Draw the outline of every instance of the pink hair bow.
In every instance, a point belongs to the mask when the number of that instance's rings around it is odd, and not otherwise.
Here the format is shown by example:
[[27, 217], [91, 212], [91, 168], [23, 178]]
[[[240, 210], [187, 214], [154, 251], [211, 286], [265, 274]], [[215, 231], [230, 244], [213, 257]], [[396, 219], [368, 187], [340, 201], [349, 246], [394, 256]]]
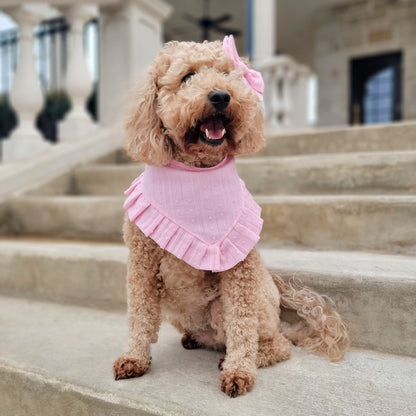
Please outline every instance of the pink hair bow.
[[253, 89], [257, 94], [260, 100], [263, 101], [264, 83], [261, 73], [252, 69], [249, 69], [245, 63], [240, 60], [236, 47], [233, 35], [225, 36], [223, 43], [223, 49], [232, 59], [234, 63], [234, 68], [239, 68], [243, 70], [243, 79], [246, 85]]

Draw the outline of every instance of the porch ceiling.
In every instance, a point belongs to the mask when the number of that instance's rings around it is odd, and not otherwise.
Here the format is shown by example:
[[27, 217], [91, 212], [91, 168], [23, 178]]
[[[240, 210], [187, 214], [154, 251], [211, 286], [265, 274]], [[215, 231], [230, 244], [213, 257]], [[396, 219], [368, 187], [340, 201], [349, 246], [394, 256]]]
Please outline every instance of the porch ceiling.
[[[277, 15], [276, 42], [278, 51], [292, 55], [302, 63], [311, 64], [312, 60], [311, 52], [313, 39], [312, 32], [313, 17], [320, 9], [328, 7], [339, 7], [356, 2], [369, 1], [365, 0], [277, 0]], [[200, 18], [203, 13], [203, 0], [192, 1], [186, 0], [165, 0], [174, 7], [174, 12], [165, 24], [166, 39], [189, 40], [201, 41], [201, 29], [189, 20], [189, 17]], [[228, 13], [232, 15], [232, 19], [220, 26], [234, 28], [241, 31], [241, 36], [237, 38], [237, 46], [240, 51], [245, 51], [245, 24], [246, 0], [210, 0], [210, 17], [217, 17]], [[212, 32], [211, 40], [222, 39], [224, 35], [217, 32]]]

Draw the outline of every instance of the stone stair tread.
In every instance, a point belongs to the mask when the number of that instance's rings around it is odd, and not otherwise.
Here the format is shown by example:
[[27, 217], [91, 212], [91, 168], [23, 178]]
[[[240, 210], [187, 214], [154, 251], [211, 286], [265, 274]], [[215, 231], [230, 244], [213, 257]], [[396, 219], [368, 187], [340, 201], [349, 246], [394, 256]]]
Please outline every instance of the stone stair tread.
[[267, 146], [259, 153], [262, 155], [284, 155], [307, 154], [334, 153], [364, 152], [381, 151], [410, 150], [416, 150], [416, 123], [413, 121], [396, 123], [358, 126], [347, 126], [324, 128], [319, 128], [278, 133], [267, 136]]
[[180, 335], [167, 324], [162, 324], [159, 340], [152, 348], [153, 364], [149, 373], [138, 379], [114, 381], [111, 372], [112, 362], [120, 354], [127, 340], [127, 321], [124, 314], [22, 299], [0, 297], [0, 397], [2, 401], [2, 414], [17, 416], [29, 408], [33, 416], [99, 414], [194, 416], [234, 415], [238, 414], [266, 416], [280, 414], [292, 415], [307, 414], [331, 415], [338, 414], [382, 414], [387, 415], [412, 414], [416, 405], [416, 359], [352, 349], [340, 363], [331, 363], [323, 358], [294, 349], [290, 360], [259, 371], [255, 387], [251, 393], [233, 400], [220, 392], [217, 364], [223, 354], [204, 350], [187, 351], [180, 346]]
[[[42, 203], [57, 203], [65, 205], [70, 204], [91, 203], [105, 201], [113, 202], [124, 201], [126, 197], [122, 193], [119, 195], [25, 195], [19, 196], [15, 199], [21, 201], [26, 201]], [[14, 199], [10, 201], [13, 203]]]
[[351, 251], [324, 251], [283, 248], [270, 248], [264, 245], [260, 250], [263, 259], [270, 270], [284, 270], [288, 273], [293, 272], [295, 277], [299, 274], [336, 276], [339, 278], [349, 278], [362, 280], [364, 275], [366, 279], [374, 281], [380, 281], [387, 279], [394, 281], [407, 281], [416, 283], [416, 257], [410, 256], [369, 252]]
[[277, 202], [275, 203], [296, 202], [314, 203], [349, 202], [357, 202], [361, 201], [365, 202], [392, 203], [407, 203], [414, 204], [416, 201], [416, 195], [391, 195], [377, 194], [371, 195], [350, 194], [346, 195], [255, 195], [254, 198], [259, 204]]
[[[262, 216], [264, 223], [261, 235], [262, 242], [284, 246], [293, 245], [323, 249], [356, 249], [386, 251], [393, 253], [414, 254], [416, 247], [416, 238], [414, 218], [416, 218], [416, 195], [287, 195], [255, 196], [255, 200], [262, 206]], [[122, 207], [125, 196], [75, 196], [60, 196], [23, 196], [9, 201], [0, 214], [0, 232], [4, 234], [39, 235], [70, 238], [105, 239], [112, 241], [121, 241], [121, 234], [124, 212]]]
[[[384, 151], [337, 153], [303, 154], [297, 155], [286, 155], [282, 156], [274, 155], [254, 155], [247, 157], [238, 157], [235, 162], [242, 165], [263, 163], [267, 162], [281, 164], [301, 162], [303, 164], [307, 163], [313, 166], [323, 166], [322, 162], [333, 164], [345, 161], [357, 161], [367, 164], [381, 163], [386, 164], [393, 163], [398, 160], [412, 161], [416, 159], [416, 150], [394, 150], [392, 151]], [[82, 165], [75, 168], [74, 171], [90, 171], [113, 170], [122, 170], [133, 171], [146, 166], [142, 163], [133, 161], [128, 163], [94, 163], [87, 165]]]
[[[255, 193], [265, 194], [282, 193], [318, 193], [344, 192], [353, 193], [355, 188], [359, 192], [381, 193], [404, 192], [414, 191], [416, 187], [416, 180], [413, 173], [416, 168], [416, 151], [391, 151], [389, 152], [368, 152], [354, 153], [284, 156], [273, 156], [242, 158], [237, 159], [237, 166], [241, 176], [246, 182], [248, 187]], [[86, 192], [105, 189], [100, 181], [100, 177], [105, 177], [107, 182], [115, 183], [110, 192], [115, 192], [117, 187], [121, 192], [123, 187], [144, 169], [143, 165], [134, 163], [121, 165], [108, 164], [100, 165], [83, 166], [75, 170], [73, 174], [76, 183], [87, 182]]]
[[[259, 244], [258, 248], [266, 265], [270, 270], [298, 274], [302, 273], [321, 275], [330, 275], [344, 278], [348, 277], [361, 279], [365, 277], [374, 281], [388, 279], [394, 281], [400, 280], [409, 281], [416, 283], [416, 257], [412, 256], [387, 254], [374, 252], [327, 250], [311, 250], [300, 248], [292, 248], [272, 247], [266, 244]], [[75, 241], [71, 241], [55, 239], [13, 238], [0, 238], [0, 256], [4, 258], [11, 255], [31, 255], [52, 258], [66, 258], [100, 260], [113, 260], [125, 263], [127, 259], [128, 249], [123, 243]]]
[[[281, 156], [257, 156], [237, 159], [237, 167], [241, 176], [250, 191], [254, 194], [266, 195], [277, 194], [331, 194], [336, 193], [351, 194], [355, 193], [416, 194], [416, 181], [414, 173], [416, 166], [416, 151], [391, 151], [389, 152], [363, 152], [357, 153]], [[74, 194], [113, 195], [122, 194], [123, 190], [143, 171], [144, 165], [139, 163], [119, 164], [104, 164], [83, 165], [72, 171], [72, 190]], [[62, 193], [70, 186], [62, 187]], [[38, 193], [45, 193], [45, 189], [40, 189]], [[50, 186], [45, 187], [48, 191]]]
[[[416, 356], [416, 329], [414, 325], [416, 288], [416, 257], [362, 252], [328, 251], [315, 251], [283, 248], [275, 248], [259, 245], [260, 252], [268, 269], [288, 279], [294, 278], [330, 297], [335, 303], [349, 325], [353, 345], [381, 351]], [[126, 309], [126, 266], [128, 250], [121, 244], [76, 242], [30, 239], [0, 239], [0, 293], [5, 295], [20, 296], [99, 308], [106, 310]]]
[[140, 169], [144, 169], [145, 165], [139, 162], [131, 162], [127, 163], [122, 163], [118, 164], [112, 163], [94, 163], [87, 165], [83, 165], [79, 166], [73, 170], [75, 173], [80, 172], [99, 172], [108, 170], [113, 171], [129, 171], [134, 172]]
[[351, 162], [360, 162], [364, 164], [376, 164], [380, 163], [385, 164], [394, 163], [394, 161], [413, 161], [416, 157], [416, 150], [392, 150], [390, 151], [362, 151], [342, 153], [320, 153], [310, 154], [288, 155], [278, 156], [280, 155], [254, 155], [237, 159], [237, 163], [246, 164], [252, 164], [268, 162], [281, 163], [294, 163], [298, 162], [304, 164], [306, 163], [312, 166], [320, 166], [328, 164], [334, 164], [346, 161]]
[[[278, 195], [253, 195], [254, 199], [259, 203], [267, 203], [292, 201], [297, 202], [315, 202], [359, 201], [392, 202], [401, 202], [416, 203], [416, 195], [386, 195], [382, 194], [366, 195], [359, 194], [337, 195], [298, 195], [280, 194]], [[28, 201], [41, 204], [50, 203], [63, 205], [70, 204], [74, 205], [79, 204], [101, 202], [105, 202], [116, 203], [121, 202], [121, 206], [126, 198], [123, 194], [118, 195], [50, 195], [46, 196], [42, 195], [19, 196], [15, 201]]]
[[101, 241], [97, 242], [93, 241], [91, 242], [83, 240], [78, 241], [49, 238], [37, 238], [31, 237], [25, 238], [8, 237], [6, 238], [0, 238], [0, 255], [4, 256], [17, 254], [21, 256], [25, 255], [44, 256], [51, 258], [63, 258], [88, 259], [98, 261], [102, 259], [110, 259], [120, 261], [126, 261], [128, 250], [124, 244], [120, 243], [114, 243]]

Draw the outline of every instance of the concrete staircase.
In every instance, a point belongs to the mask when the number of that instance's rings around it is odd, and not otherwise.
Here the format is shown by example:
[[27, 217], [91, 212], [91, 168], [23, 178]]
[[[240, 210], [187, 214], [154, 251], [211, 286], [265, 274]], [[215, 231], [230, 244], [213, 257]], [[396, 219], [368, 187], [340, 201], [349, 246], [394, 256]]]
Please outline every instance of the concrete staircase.
[[107, 414], [164, 415], [272, 415], [279, 414], [348, 415], [356, 414], [381, 415], [414, 414], [416, 402], [416, 325], [416, 123], [393, 125], [274, 136], [270, 138], [268, 147], [256, 158], [243, 158], [238, 161], [239, 173], [263, 209], [264, 226], [260, 248], [267, 267], [287, 278], [294, 276], [332, 298], [349, 324], [353, 346], [343, 362], [334, 364], [295, 349], [292, 360], [260, 371], [255, 390], [246, 396], [231, 401], [220, 392], [216, 367], [220, 354], [208, 351], [184, 351], [180, 345], [180, 335], [164, 324], [159, 341], [153, 348], [153, 363], [150, 373], [139, 379], [113, 382], [111, 372], [112, 362], [122, 350], [127, 338], [125, 312], [125, 272], [127, 252], [121, 241], [123, 191], [144, 167], [129, 162], [121, 150], [77, 168], [43, 186], [0, 204], [0, 398], [5, 415], [103, 415]]

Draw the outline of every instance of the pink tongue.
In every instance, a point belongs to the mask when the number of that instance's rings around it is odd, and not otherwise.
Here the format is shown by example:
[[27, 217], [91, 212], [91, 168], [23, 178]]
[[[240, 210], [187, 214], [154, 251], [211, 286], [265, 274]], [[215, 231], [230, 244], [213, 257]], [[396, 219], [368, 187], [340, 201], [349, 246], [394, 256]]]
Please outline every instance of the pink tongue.
[[207, 129], [209, 134], [208, 140], [209, 139], [221, 139], [223, 136], [222, 132], [224, 128], [222, 121], [218, 119], [209, 119], [205, 121], [205, 122], [201, 124], [200, 129], [204, 134]]

